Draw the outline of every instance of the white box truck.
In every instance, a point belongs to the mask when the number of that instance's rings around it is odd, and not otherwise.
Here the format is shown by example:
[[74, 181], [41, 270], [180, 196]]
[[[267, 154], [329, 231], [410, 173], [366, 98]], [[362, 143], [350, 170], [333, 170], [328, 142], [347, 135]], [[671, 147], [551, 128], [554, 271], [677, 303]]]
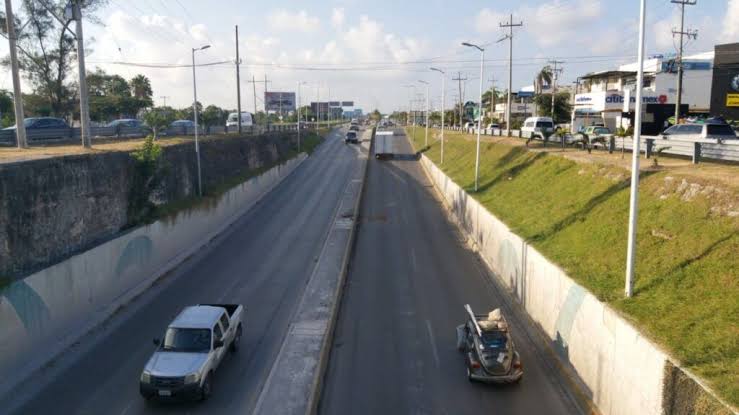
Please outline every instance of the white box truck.
[[396, 145], [394, 136], [393, 131], [376, 131], [375, 136], [375, 147], [374, 149], [375, 157], [380, 160], [393, 158], [396, 153]]

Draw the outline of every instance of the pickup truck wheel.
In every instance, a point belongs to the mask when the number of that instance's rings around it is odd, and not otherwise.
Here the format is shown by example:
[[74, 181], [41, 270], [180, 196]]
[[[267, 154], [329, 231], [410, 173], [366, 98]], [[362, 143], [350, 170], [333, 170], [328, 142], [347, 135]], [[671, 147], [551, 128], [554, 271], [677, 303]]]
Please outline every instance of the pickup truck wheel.
[[467, 374], [467, 378], [469, 382], [473, 382], [472, 374], [470, 369], [468, 365], [466, 369]]
[[239, 348], [241, 338], [242, 334], [242, 327], [243, 326], [239, 325], [236, 332], [233, 342], [231, 344], [230, 348], [231, 352], [237, 352]]
[[212, 378], [211, 374], [208, 374], [205, 379], [202, 386], [201, 387], [200, 395], [200, 400], [203, 401], [207, 400], [211, 395], [212, 393]]

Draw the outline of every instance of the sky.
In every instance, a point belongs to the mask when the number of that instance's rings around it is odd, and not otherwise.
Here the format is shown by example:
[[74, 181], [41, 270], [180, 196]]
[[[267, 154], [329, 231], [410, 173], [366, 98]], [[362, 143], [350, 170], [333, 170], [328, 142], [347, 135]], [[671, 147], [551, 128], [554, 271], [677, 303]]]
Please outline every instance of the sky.
[[[193, 102], [191, 48], [209, 44], [211, 48], [196, 53], [197, 64], [214, 64], [196, 67], [199, 102], [236, 109], [235, 26], [239, 26], [242, 110], [254, 110], [253, 89], [256, 85], [257, 107], [262, 107], [264, 83], [251, 84], [252, 77], [260, 82], [267, 76], [270, 91], [295, 91], [300, 81], [301, 103], [319, 100], [352, 100], [367, 112], [379, 107], [383, 113], [408, 108], [410, 99], [421, 99], [426, 87], [418, 81], [427, 81], [433, 108], [441, 103], [441, 74], [428, 70], [432, 66], [446, 71], [446, 107], [459, 97], [459, 82], [451, 79], [461, 77], [464, 99], [475, 100], [480, 88], [480, 52], [460, 45], [465, 41], [485, 46], [483, 89], [508, 87], [508, 40], [498, 42], [507, 32], [498, 25], [511, 19], [524, 25], [513, 30], [513, 91], [532, 83], [536, 74], [550, 59], [564, 61], [559, 84], [569, 84], [588, 72], [612, 69], [636, 60], [638, 34], [639, 0], [508, 0], [490, 1], [468, 0], [343, 1], [333, 0], [271, 1], [219, 0], [113, 0], [97, 14], [100, 24], [85, 21], [84, 30], [89, 70], [98, 68], [130, 78], [141, 72], [151, 79], [156, 105], [188, 106]], [[710, 51], [716, 43], [739, 42], [739, 0], [698, 0], [696, 5], [686, 7], [686, 28], [698, 30], [698, 38], [687, 43], [686, 54]], [[647, 55], [676, 53], [672, 30], [679, 25], [679, 8], [669, 0], [647, 0]], [[13, 89], [9, 71], [0, 72], [0, 89]], [[0, 56], [7, 56], [8, 44], [0, 41]], [[20, 0], [13, 0], [14, 10], [20, 10]]]

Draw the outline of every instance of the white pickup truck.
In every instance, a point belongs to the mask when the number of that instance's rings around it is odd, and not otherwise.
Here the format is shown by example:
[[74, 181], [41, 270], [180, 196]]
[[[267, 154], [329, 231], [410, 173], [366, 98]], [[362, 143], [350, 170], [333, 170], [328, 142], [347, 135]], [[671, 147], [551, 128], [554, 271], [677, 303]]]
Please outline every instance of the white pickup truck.
[[237, 352], [242, 334], [242, 324], [243, 306], [235, 304], [206, 304], [186, 307], [169, 325], [162, 340], [154, 339], [157, 349], [147, 363], [140, 377], [140, 393], [145, 399], [162, 398], [184, 398], [205, 400], [211, 395], [213, 388], [212, 377], [229, 350]]

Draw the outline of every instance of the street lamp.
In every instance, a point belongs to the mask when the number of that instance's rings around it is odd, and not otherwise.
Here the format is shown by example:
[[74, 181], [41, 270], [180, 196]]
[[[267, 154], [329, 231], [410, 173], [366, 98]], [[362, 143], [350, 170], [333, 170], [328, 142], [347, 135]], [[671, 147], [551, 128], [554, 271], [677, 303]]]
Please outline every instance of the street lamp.
[[[410, 126], [410, 119], [412, 111], [412, 99], [411, 92], [409, 89], [409, 106], [407, 118], [406, 122], [406, 126]], [[410, 85], [405, 85], [402, 87], [407, 88], [413, 88], [413, 89], [415, 93], [415, 85], [409, 84]], [[415, 116], [414, 118], [414, 126], [415, 124]]]
[[194, 100], [193, 105], [194, 115], [195, 137], [195, 147], [197, 163], [198, 183], [198, 195], [202, 197], [202, 189], [201, 168], [199, 147], [198, 130], [198, 120], [197, 97], [196, 79], [195, 64], [195, 52], [197, 51], [204, 50], [210, 48], [210, 45], [206, 45], [199, 48], [192, 48], [192, 60], [193, 82]]
[[428, 148], [428, 135], [429, 113], [429, 83], [425, 81], [421, 80], [417, 81], [422, 84], [426, 85], [426, 108], [425, 113], [426, 111], [425, 128], [425, 147]]
[[445, 108], [444, 110], [445, 102], [445, 72], [442, 70], [431, 66], [430, 70], [435, 71], [441, 73], [442, 77], [442, 93], [441, 100], [442, 98], [441, 107], [441, 160], [440, 164], [444, 165], [443, 164], [444, 158], [444, 126]]
[[478, 191], [479, 173], [480, 142], [482, 115], [482, 101], [484, 62], [484, 49], [477, 45], [465, 42], [461, 45], [468, 47], [476, 48], [481, 52], [480, 71], [479, 103], [478, 112], [478, 121], [477, 136], [476, 151], [475, 174], [475, 184], [474, 189], [476, 193]]
[[639, 166], [642, 113], [642, 104], [644, 65], [645, 26], [646, 10], [646, 0], [641, 0], [640, 5], [640, 22], [638, 52], [638, 66], [636, 86], [636, 101], [634, 131], [632, 155], [632, 164], [630, 194], [629, 221], [627, 248], [627, 256], [625, 290], [626, 297], [631, 297], [633, 293], [633, 283], [636, 255], [636, 237], [637, 227], [638, 203]]

